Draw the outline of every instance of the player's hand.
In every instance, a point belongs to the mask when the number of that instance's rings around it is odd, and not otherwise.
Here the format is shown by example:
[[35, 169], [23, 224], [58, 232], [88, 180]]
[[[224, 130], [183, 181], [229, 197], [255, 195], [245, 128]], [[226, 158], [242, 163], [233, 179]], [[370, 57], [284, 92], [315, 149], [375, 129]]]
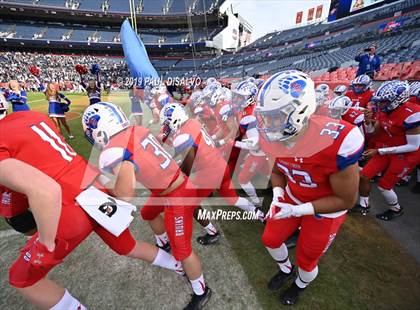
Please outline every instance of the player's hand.
[[[311, 215], [315, 213], [312, 203], [306, 203], [298, 205], [294, 205], [282, 202], [274, 202], [274, 200], [272, 204], [274, 212], [274, 213], [270, 218], [274, 220], [282, 219], [292, 217], [300, 217], [306, 215]], [[271, 211], [271, 206], [270, 209]]]
[[368, 159], [378, 154], [379, 154], [377, 149], [369, 149], [367, 150], [363, 153], [363, 157]]
[[372, 121], [373, 117], [373, 111], [369, 109], [365, 109], [363, 112], [365, 116], [365, 121], [366, 123], [370, 123]]
[[25, 253], [25, 258], [27, 258], [32, 266], [39, 268], [49, 268], [58, 264], [62, 262], [62, 259], [56, 258], [57, 250], [68, 250], [68, 244], [66, 241], [58, 239], [55, 242], [55, 248], [53, 251], [49, 251], [45, 245], [40, 242], [38, 238], [34, 240], [30, 240], [27, 244], [21, 251]]

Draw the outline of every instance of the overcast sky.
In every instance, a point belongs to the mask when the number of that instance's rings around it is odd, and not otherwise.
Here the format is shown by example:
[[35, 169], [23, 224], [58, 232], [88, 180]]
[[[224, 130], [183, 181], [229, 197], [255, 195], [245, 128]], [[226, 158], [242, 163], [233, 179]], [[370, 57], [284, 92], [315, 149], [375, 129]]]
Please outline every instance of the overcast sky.
[[[323, 12], [323, 16], [327, 15], [329, 10], [330, 0], [226, 0], [232, 3], [234, 11], [244, 17], [253, 27], [252, 41], [266, 34], [275, 30], [280, 30], [289, 28], [295, 25], [296, 15], [297, 11], [303, 11], [307, 12], [308, 9], [323, 4], [324, 8]], [[303, 19], [306, 20], [306, 12]]]

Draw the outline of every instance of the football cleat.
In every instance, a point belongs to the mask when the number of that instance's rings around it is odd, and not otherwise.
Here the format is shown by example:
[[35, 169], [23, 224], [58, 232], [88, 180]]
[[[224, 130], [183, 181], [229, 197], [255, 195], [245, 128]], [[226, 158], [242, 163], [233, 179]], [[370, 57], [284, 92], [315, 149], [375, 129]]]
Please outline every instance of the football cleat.
[[367, 212], [368, 214], [370, 210], [370, 206], [366, 207], [362, 207], [360, 204], [355, 205], [352, 209], [348, 210], [349, 213], [359, 213], [363, 215], [367, 215]]
[[202, 245], [210, 245], [218, 243], [219, 239], [220, 241], [220, 236], [219, 232], [215, 232], [217, 233], [213, 235], [211, 235], [207, 233], [205, 235], [197, 237], [197, 242]]
[[171, 247], [169, 242], [165, 243], [163, 246], [159, 246], [158, 244], [155, 245], [159, 248], [167, 252], [168, 253], [170, 253], [171, 249]]
[[306, 289], [302, 288], [299, 288], [294, 281], [291, 286], [280, 296], [280, 301], [285, 305], [295, 305], [298, 301], [300, 294]]
[[207, 304], [210, 299], [212, 294], [212, 290], [207, 286], [206, 287], [203, 295], [198, 295], [194, 294], [190, 295], [192, 296], [191, 300], [188, 305], [183, 309], [185, 310], [196, 310], [201, 309]]
[[377, 218], [385, 221], [389, 221], [404, 214], [403, 208], [399, 208], [401, 209], [398, 211], [390, 209], [382, 213], [376, 215]]
[[283, 287], [284, 284], [290, 279], [294, 277], [295, 272], [295, 268], [293, 265], [290, 273], [286, 273], [281, 270], [280, 269], [276, 275], [272, 277], [268, 283], [267, 287], [269, 290], [274, 291], [278, 290]]

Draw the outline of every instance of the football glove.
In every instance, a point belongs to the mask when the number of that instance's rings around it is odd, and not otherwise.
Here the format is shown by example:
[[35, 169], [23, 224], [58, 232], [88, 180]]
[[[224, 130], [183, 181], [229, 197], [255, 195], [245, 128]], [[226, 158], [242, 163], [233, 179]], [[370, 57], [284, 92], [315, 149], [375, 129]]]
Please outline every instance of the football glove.
[[274, 199], [271, 205], [270, 209], [265, 219], [271, 219], [275, 220], [278, 219], [282, 219], [292, 217], [300, 217], [306, 215], [313, 215], [315, 212], [312, 203], [306, 203], [298, 205], [293, 205], [288, 203], [280, 202], [275, 202]]

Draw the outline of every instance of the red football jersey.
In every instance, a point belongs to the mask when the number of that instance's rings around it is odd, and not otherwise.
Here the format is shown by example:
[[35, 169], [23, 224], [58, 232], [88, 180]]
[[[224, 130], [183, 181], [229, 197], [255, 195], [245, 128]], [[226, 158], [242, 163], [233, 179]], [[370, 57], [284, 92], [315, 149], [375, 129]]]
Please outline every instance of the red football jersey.
[[402, 105], [390, 113], [378, 112], [379, 131], [375, 135], [375, 141], [377, 141], [377, 147], [387, 147], [403, 145], [407, 144], [406, 135], [406, 131], [420, 126], [420, 106], [411, 102], [407, 102]]
[[350, 123], [351, 124], [358, 126], [360, 126], [363, 124], [364, 120], [364, 113], [360, 110], [356, 108], [349, 108], [342, 117], [342, 119]]
[[223, 102], [218, 103], [214, 109], [214, 113], [217, 121], [217, 127], [218, 127], [216, 131], [222, 129], [223, 133], [223, 135], [227, 135], [230, 131], [230, 130], [227, 125], [227, 120], [232, 117], [235, 117], [234, 112], [232, 106], [225, 101], [221, 101]]
[[[363, 136], [358, 128], [348, 123], [341, 120], [336, 120], [325, 116], [313, 115], [310, 119], [309, 124], [306, 130], [300, 138], [294, 142], [285, 143], [269, 142], [262, 136], [260, 142], [261, 147], [266, 154], [275, 160], [275, 164], [278, 168], [288, 179], [286, 190], [290, 198], [294, 200], [296, 204], [310, 202], [333, 194], [329, 179], [330, 175], [344, 169], [348, 166], [357, 162], [362, 153], [364, 144], [364, 140]], [[345, 212], [337, 212], [330, 214], [326, 214], [325, 217], [337, 217]]]
[[20, 193], [11, 190], [4, 186], [0, 185], [0, 216], [7, 218], [10, 218], [21, 214], [25, 212], [29, 207], [28, 201], [26, 196]]
[[254, 112], [255, 104], [250, 104], [252, 105], [248, 105], [245, 109], [241, 108], [236, 114], [236, 118], [239, 123], [239, 125], [240, 137], [246, 136], [245, 135], [247, 130], [253, 127], [256, 127], [257, 123], [256, 118], [254, 115]]
[[218, 129], [217, 124], [217, 119], [213, 111], [209, 106], [205, 105], [201, 107], [202, 109], [198, 114], [198, 115], [200, 119], [206, 127], [210, 135], [212, 135], [216, 133]]
[[369, 102], [370, 102], [373, 95], [373, 91], [369, 89], [369, 90], [366, 91], [360, 94], [355, 93], [353, 90], [350, 90], [346, 92], [345, 96], [349, 97], [353, 103], [354, 108], [355, 107], [358, 107], [367, 108]]
[[98, 175], [98, 171], [92, 167], [67, 144], [65, 140], [59, 133], [56, 127], [46, 115], [33, 111], [28, 111], [24, 113], [13, 113], [0, 120], [0, 160], [8, 158], [14, 158], [24, 162], [38, 169], [58, 182], [61, 186], [63, 190], [63, 204], [68, 203], [74, 203], [74, 198], [84, 189], [91, 184]]
[[194, 179], [194, 183], [198, 185], [202, 188], [218, 188], [223, 177], [223, 172], [225, 169], [227, 164], [218, 150], [215, 146], [214, 142], [203, 126], [196, 120], [190, 119], [176, 132], [173, 138], [173, 145], [177, 154], [178, 154], [191, 147], [196, 148], [196, 156], [192, 168], [192, 172], [195, 172]]
[[112, 137], [108, 145], [100, 154], [99, 165], [102, 170], [109, 171], [114, 167], [123, 161], [130, 161], [135, 165], [136, 171], [136, 180], [152, 191], [157, 190], [159, 192], [169, 187], [179, 173], [179, 167], [170, 154], [161, 146], [156, 138], [151, 134], [149, 130], [141, 126], [132, 126]]

